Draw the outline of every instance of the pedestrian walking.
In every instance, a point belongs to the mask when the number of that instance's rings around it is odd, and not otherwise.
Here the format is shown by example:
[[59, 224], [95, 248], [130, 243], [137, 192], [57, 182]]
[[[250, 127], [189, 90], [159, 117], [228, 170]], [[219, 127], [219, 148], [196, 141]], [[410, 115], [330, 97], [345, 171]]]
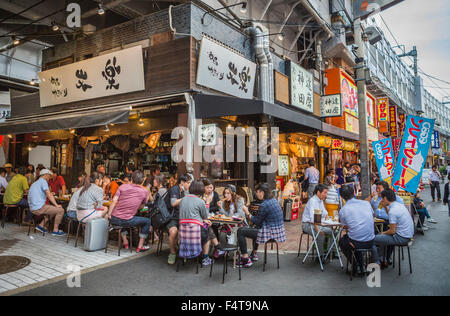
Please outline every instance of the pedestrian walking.
[[432, 201], [435, 202], [435, 193], [436, 189], [437, 191], [438, 202], [441, 202], [441, 198], [440, 183], [441, 175], [439, 171], [437, 170], [437, 166], [435, 165], [433, 165], [432, 170], [430, 173], [430, 183], [431, 191]]

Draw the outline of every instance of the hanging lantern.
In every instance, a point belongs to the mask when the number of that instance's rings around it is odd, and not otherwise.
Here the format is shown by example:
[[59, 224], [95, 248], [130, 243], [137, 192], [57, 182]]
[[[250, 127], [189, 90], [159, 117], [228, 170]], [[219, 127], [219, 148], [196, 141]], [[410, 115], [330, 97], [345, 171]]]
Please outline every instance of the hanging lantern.
[[324, 136], [319, 136], [317, 139], [317, 144], [319, 147], [330, 148], [332, 145], [332, 139], [330, 137]]

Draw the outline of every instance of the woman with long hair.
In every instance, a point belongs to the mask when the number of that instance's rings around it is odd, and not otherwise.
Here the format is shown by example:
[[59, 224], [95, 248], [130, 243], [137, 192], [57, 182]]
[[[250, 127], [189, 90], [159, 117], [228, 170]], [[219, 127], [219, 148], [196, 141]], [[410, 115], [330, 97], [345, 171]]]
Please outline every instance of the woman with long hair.
[[27, 179], [28, 185], [31, 186], [35, 179], [35, 169], [33, 165], [32, 164], [28, 164], [27, 168], [27, 172], [26, 172], [25, 176]]
[[106, 218], [108, 211], [108, 207], [103, 207], [103, 203], [104, 191], [102, 187], [102, 183], [103, 175], [98, 172], [93, 172], [90, 176], [86, 176], [83, 180], [83, 184], [80, 190], [80, 193], [76, 204], [77, 214], [77, 219], [81, 222], [85, 223], [87, 220], [95, 218]]
[[240, 218], [245, 218], [245, 214], [243, 209], [245, 208], [245, 203], [243, 198], [236, 193], [236, 187], [233, 185], [228, 185], [225, 189], [223, 193], [224, 197], [220, 204], [220, 212], [225, 215], [230, 217], [235, 216], [242, 217]]

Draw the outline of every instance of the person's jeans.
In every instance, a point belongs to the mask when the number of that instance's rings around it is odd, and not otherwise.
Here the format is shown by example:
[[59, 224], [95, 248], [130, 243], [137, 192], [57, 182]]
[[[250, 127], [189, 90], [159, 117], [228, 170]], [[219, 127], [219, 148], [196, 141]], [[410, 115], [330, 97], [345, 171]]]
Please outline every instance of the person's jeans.
[[[142, 227], [139, 236], [141, 238], [147, 238], [148, 235], [150, 231], [151, 222], [149, 218], [136, 216], [128, 220], [121, 219], [113, 216], [111, 218], [111, 224], [114, 225], [125, 227]], [[120, 234], [125, 235], [129, 234], [128, 233], [127, 231], [124, 231]]]
[[[352, 240], [347, 236], [349, 235], [344, 235], [339, 242], [339, 246], [347, 259], [351, 261], [351, 249], [372, 249], [372, 256], [375, 263], [379, 262], [378, 252], [374, 242], [374, 240], [369, 241], [365, 242], [361, 242]], [[363, 254], [359, 252], [355, 252], [355, 256], [358, 263], [361, 267], [364, 261], [362, 255]], [[354, 247], [349, 244], [352, 243]]]
[[314, 195], [314, 191], [317, 185], [316, 183], [309, 183], [308, 190], [307, 188], [308, 199], [311, 199]]
[[27, 208], [29, 207], [28, 202], [26, 199], [22, 198], [17, 204], [16, 202], [16, 205], [23, 208]]
[[[323, 250], [324, 243], [325, 237], [320, 234], [319, 234], [316, 240], [318, 248], [317, 250], [319, 254], [321, 254]], [[302, 227], [303, 232], [311, 236], [312, 236], [312, 229], [314, 229], [314, 224], [304, 223], [303, 222]], [[332, 229], [328, 227], [322, 227], [321, 232], [322, 232], [326, 235], [331, 237], [332, 231]], [[332, 246], [329, 242], [328, 247]]]
[[257, 237], [259, 229], [250, 227], [242, 227], [238, 229], [237, 233], [238, 243], [241, 253], [242, 254], [248, 254], [246, 237], [252, 239], [253, 243], [253, 251], [257, 251], [258, 245], [256, 242]]
[[[427, 216], [429, 219], [429, 215], [428, 212], [426, 208], [421, 208], [423, 209], [417, 209], [417, 212], [419, 216], [419, 220], [417, 224], [417, 227], [420, 228], [423, 226], [420, 224], [424, 224], [425, 219]], [[428, 216], [427, 215], [428, 213]]]
[[[375, 236], [374, 243], [375, 241], [375, 245], [379, 246], [381, 255], [380, 257], [382, 257], [386, 260], [387, 260], [391, 257], [393, 247], [389, 247], [395, 245], [403, 245], [409, 243], [410, 239], [408, 238], [401, 237], [400, 235], [396, 234], [394, 235], [379, 235]], [[386, 254], [386, 258], [384, 258], [385, 253]]]
[[432, 181], [430, 186], [431, 188], [431, 195], [433, 200], [435, 200], [435, 190], [437, 190], [437, 196], [439, 201], [441, 199], [440, 182], [438, 181]]

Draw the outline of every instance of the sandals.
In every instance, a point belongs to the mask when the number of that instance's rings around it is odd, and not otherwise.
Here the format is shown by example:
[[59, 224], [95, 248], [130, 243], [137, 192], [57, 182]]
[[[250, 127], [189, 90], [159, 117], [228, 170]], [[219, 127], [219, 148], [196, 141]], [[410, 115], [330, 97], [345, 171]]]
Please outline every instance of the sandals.
[[140, 253], [145, 252], [151, 249], [150, 248], [149, 246], [145, 246], [142, 248], [137, 248], [136, 253]]

